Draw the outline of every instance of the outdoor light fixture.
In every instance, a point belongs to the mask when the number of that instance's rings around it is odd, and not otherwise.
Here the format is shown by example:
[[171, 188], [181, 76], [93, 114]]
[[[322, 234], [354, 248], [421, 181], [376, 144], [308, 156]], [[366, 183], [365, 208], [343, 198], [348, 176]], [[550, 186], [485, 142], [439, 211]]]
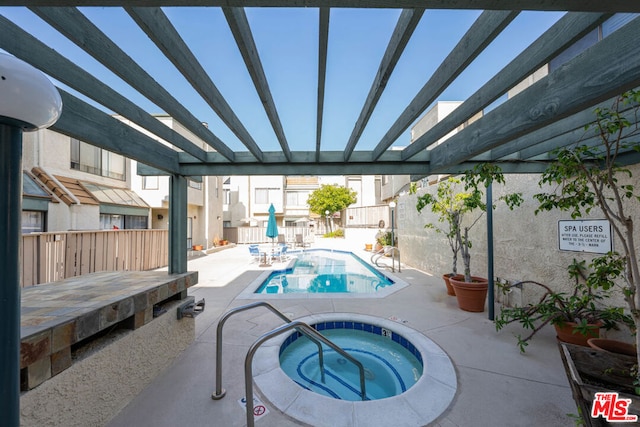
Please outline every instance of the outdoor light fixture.
[[23, 131], [30, 131], [49, 127], [55, 123], [59, 117], [62, 109], [62, 101], [59, 93], [53, 84], [43, 73], [22, 61], [12, 56], [0, 53], [0, 123], [17, 127]]
[[43, 73], [15, 57], [0, 53], [0, 181], [4, 188], [0, 195], [0, 269], [5, 277], [0, 288], [0, 351], [0, 364], [3, 368], [3, 377], [0, 383], [0, 408], [5, 424], [9, 426], [19, 426], [20, 419], [20, 258], [22, 195], [22, 133], [48, 127], [55, 123], [61, 114], [62, 102], [60, 95], [55, 87]]

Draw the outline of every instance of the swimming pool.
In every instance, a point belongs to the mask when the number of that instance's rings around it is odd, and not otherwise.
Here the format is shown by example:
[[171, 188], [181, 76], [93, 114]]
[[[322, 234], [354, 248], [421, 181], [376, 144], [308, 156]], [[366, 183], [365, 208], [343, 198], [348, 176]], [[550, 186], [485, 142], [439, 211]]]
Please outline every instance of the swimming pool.
[[[382, 399], [404, 393], [414, 385], [423, 373], [422, 356], [412, 343], [398, 333], [367, 323], [349, 321], [322, 322], [312, 326], [362, 364], [365, 370], [366, 400]], [[302, 387], [322, 395], [338, 399], [356, 401], [361, 400], [359, 368], [329, 347], [324, 349], [324, 380], [323, 380], [318, 360], [318, 346], [305, 336], [295, 332], [282, 344], [280, 352], [280, 364], [286, 374]]]
[[351, 252], [321, 249], [316, 249], [296, 252], [291, 252], [292, 259], [285, 269], [272, 271], [263, 281], [255, 292], [259, 294], [344, 293], [374, 293], [389, 286], [394, 285], [394, 280], [382, 274]]

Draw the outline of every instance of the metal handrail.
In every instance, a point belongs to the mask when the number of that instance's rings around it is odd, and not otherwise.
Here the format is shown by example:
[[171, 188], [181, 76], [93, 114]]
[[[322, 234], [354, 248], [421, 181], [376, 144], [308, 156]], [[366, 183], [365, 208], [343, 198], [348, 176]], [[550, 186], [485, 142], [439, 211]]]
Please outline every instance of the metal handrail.
[[371, 263], [375, 264], [376, 266], [382, 268], [383, 266], [378, 265], [378, 260], [384, 255], [390, 252], [392, 260], [392, 272], [395, 272], [395, 265], [396, 255], [397, 253], [398, 265], [398, 272], [401, 272], [400, 252], [398, 248], [394, 246], [385, 246], [372, 254], [371, 259]]
[[360, 377], [361, 399], [366, 401], [366, 392], [365, 385], [364, 368], [362, 364], [338, 346], [318, 332], [306, 323], [299, 321], [293, 321], [262, 335], [250, 348], [245, 359], [245, 391], [246, 405], [247, 427], [254, 427], [253, 385], [252, 363], [256, 350], [266, 341], [287, 331], [292, 329], [301, 330], [305, 333], [319, 340], [356, 365], [359, 369]]
[[[215, 400], [221, 399], [225, 396], [226, 392], [222, 387], [222, 348], [223, 334], [222, 336], [223, 327], [228, 318], [237, 313], [262, 306], [267, 308], [287, 323], [291, 323], [293, 321], [270, 304], [266, 302], [261, 301], [234, 308], [230, 310], [222, 316], [217, 326], [216, 333], [216, 389], [211, 398]], [[325, 379], [323, 355], [321, 343], [312, 337], [308, 337], [318, 346], [319, 362], [321, 373], [321, 380], [324, 384]]]

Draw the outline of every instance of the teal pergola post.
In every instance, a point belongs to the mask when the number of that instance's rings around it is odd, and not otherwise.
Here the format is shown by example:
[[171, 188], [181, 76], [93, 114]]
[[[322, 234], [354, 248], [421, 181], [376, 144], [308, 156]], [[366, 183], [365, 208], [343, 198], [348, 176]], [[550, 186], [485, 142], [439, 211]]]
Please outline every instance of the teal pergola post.
[[486, 189], [487, 222], [487, 241], [488, 263], [488, 319], [493, 321], [495, 316], [494, 312], [495, 308], [494, 299], [494, 258], [493, 235], [493, 214], [492, 191], [492, 184], [489, 184]]
[[3, 191], [0, 191], [0, 268], [3, 278], [0, 288], [0, 374], [0, 414], [6, 426], [19, 426], [20, 366], [20, 277], [22, 178], [22, 129], [15, 126], [0, 123], [0, 180], [3, 184]]
[[170, 274], [178, 274], [187, 272], [187, 201], [188, 187], [187, 178], [181, 175], [171, 175], [170, 180], [169, 205], [169, 252], [168, 269]]

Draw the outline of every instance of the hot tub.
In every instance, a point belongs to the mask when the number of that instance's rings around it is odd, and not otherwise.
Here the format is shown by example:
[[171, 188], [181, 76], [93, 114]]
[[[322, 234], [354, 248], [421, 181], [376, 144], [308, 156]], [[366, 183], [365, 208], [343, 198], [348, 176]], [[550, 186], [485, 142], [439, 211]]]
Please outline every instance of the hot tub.
[[[399, 394], [389, 397], [363, 401], [339, 399], [312, 391], [299, 384], [286, 374], [280, 364], [281, 348], [285, 347], [288, 339], [290, 343], [295, 339], [284, 335], [273, 339], [264, 344], [257, 352], [254, 359], [254, 381], [261, 396], [274, 408], [301, 422], [316, 426], [388, 425], [401, 426], [422, 426], [430, 423], [446, 410], [456, 393], [457, 383], [454, 367], [446, 353], [432, 341], [419, 332], [400, 323], [387, 319], [352, 313], [327, 313], [296, 319], [312, 325], [334, 326], [347, 323], [354, 325], [369, 325], [373, 328], [405, 338], [422, 362], [423, 371], [412, 386]], [[315, 327], [322, 333], [322, 328]]]

